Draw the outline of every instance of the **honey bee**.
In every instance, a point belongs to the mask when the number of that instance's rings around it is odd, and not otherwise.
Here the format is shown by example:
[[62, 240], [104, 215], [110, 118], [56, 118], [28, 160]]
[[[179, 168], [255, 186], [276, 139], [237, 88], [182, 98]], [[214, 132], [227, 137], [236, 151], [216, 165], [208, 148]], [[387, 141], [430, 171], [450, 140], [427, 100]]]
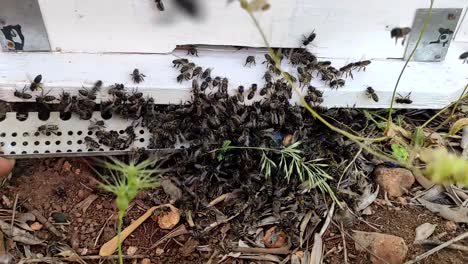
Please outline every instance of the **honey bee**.
[[183, 80], [190, 80], [191, 76], [190, 72], [184, 72], [186, 73], [181, 73], [181, 74], [177, 76], [177, 82], [182, 83]]
[[192, 55], [198, 57], [198, 51], [194, 45], [190, 45], [188, 50], [187, 51], [187, 55]]
[[327, 67], [331, 65], [331, 61], [320, 61], [317, 63], [319, 67]]
[[244, 102], [244, 85], [243, 87], [242, 85], [238, 87], [237, 98], [239, 102]]
[[202, 79], [206, 79], [206, 78], [211, 76], [211, 70], [212, 69], [208, 68], [203, 72], [202, 77]]
[[370, 87], [367, 87], [366, 91], [366, 95], [370, 98], [371, 98], [376, 102], [380, 101], [378, 96], [375, 92], [375, 91], [372, 87], [368, 86]]
[[463, 53], [459, 56], [459, 59], [463, 61], [463, 64], [468, 63], [468, 51]]
[[271, 65], [268, 68], [269, 72], [270, 72], [276, 75], [277, 76], [281, 75], [281, 70], [276, 67], [277, 66]]
[[341, 79], [339, 79], [331, 81], [329, 85], [331, 89], [335, 88], [338, 89], [339, 87], [343, 87], [345, 84], [345, 80]]
[[310, 36], [305, 37], [304, 35], [303, 38], [302, 44], [305, 46], [309, 45], [316, 37], [316, 33], [315, 35], [314, 31], [310, 34], [308, 35]]
[[220, 83], [221, 81], [221, 77], [218, 76], [216, 77], [212, 80], [212, 85], [213, 87], [217, 87]]
[[159, 11], [163, 11], [165, 10], [164, 5], [162, 1], [163, 0], [155, 0], [156, 5]]
[[249, 92], [248, 97], [247, 95], [248, 100], [251, 100], [254, 96], [257, 90], [257, 84], [252, 84]]
[[245, 65], [244, 66], [250, 65], [249, 66], [255, 65], [254, 66], [256, 65], [256, 61], [254, 56], [248, 56], [246, 59]]
[[57, 133], [59, 129], [57, 125], [46, 124], [38, 127], [37, 131], [42, 134], [46, 135], [50, 135], [51, 133], [57, 135]]
[[293, 83], [297, 82], [297, 79], [293, 76], [287, 72], [284, 72], [284, 74], [286, 77], [286, 79], [288, 79], [292, 81]]
[[263, 77], [263, 80], [264, 78], [266, 82], [270, 82], [272, 81], [272, 77], [270, 73], [270, 72], [267, 71], [267, 73], [266, 71]]
[[404, 28], [396, 27], [398, 28], [393, 28], [390, 33], [391, 33], [391, 38], [395, 38], [395, 45], [396, 45], [399, 38], [403, 38], [402, 43], [402, 45], [404, 45], [407, 35], [411, 32], [411, 28], [407, 27], [402, 27]]
[[266, 63], [270, 65], [274, 65], [276, 64], [272, 57], [268, 54], [263, 55], [265, 56], [266, 62], [265, 60], [262, 64]]
[[87, 136], [84, 138], [84, 142], [88, 148], [92, 150], [97, 149], [99, 149], [100, 145], [99, 143], [92, 138], [88, 136]]
[[398, 92], [398, 96], [395, 100], [396, 103], [403, 104], [411, 104], [413, 102], [410, 98], [411, 92], [409, 93], [405, 96], [404, 97], [400, 94]]
[[145, 77], [147, 76], [142, 73], [140, 73], [139, 69], [135, 68], [131, 74], [129, 75], [131, 76], [133, 81], [138, 84], [139, 84], [139, 83], [144, 81], [144, 77]]
[[345, 78], [346, 77], [350, 76], [353, 80], [353, 76], [352, 71], [354, 68], [354, 63], [350, 63], [340, 68], [339, 70], [341, 77], [344, 73], [345, 74]]
[[362, 60], [364, 61], [359, 61], [354, 63], [354, 67], [358, 69], [359, 72], [362, 68], [363, 70], [364, 71], [365, 71], [367, 66], [371, 64], [371, 61], [369, 60]]
[[203, 81], [200, 87], [200, 90], [203, 91], [207, 89], [209, 85], [209, 82], [205, 81]]
[[189, 62], [188, 59], [177, 59], [172, 61], [173, 65], [173, 67], [176, 67], [177, 68], [183, 65], [188, 63]]
[[221, 92], [227, 94], [228, 87], [229, 81], [227, 78], [223, 78], [221, 84]]
[[104, 120], [92, 120], [94, 121], [90, 121], [90, 126], [89, 124], [88, 130], [101, 130], [105, 128], [106, 128]]
[[47, 95], [48, 93], [45, 95], [42, 93], [41, 95], [36, 97], [36, 102], [40, 104], [49, 103], [55, 100], [56, 100], [58, 99], [54, 96]]
[[14, 95], [16, 97], [23, 99], [31, 99], [32, 97], [32, 95], [25, 92], [26, 88], [26, 87], [21, 91], [15, 90]]
[[31, 91], [35, 91], [39, 89], [42, 89], [43, 86], [41, 82], [42, 80], [42, 75], [40, 74], [38, 75], [37, 75], [31, 83], [29, 88]]
[[202, 73], [203, 70], [202, 67], [199, 66], [195, 68], [192, 73], [192, 77], [194, 78], [198, 76]]

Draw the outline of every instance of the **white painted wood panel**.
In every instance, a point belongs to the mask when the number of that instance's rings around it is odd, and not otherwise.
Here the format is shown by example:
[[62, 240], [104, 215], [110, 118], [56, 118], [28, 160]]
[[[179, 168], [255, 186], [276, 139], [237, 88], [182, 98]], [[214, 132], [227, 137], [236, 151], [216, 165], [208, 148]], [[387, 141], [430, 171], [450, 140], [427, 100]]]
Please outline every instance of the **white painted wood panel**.
[[[39, 0], [52, 49], [67, 52], [116, 52], [139, 53], [167, 53], [172, 51], [176, 45], [189, 44], [230, 45], [258, 47], [265, 46], [247, 14], [235, 3], [227, 5], [225, 0], [201, 0], [204, 7], [203, 19], [194, 20], [180, 15], [172, 8], [171, 1], [164, 1], [168, 11], [159, 12], [156, 8], [153, 0]], [[268, 11], [256, 13], [260, 22], [273, 46], [282, 47], [297, 47], [303, 35], [315, 29], [318, 35], [313, 48], [314, 52], [323, 57], [351, 59], [399, 58], [403, 57], [404, 47], [390, 39], [390, 30], [397, 26], [411, 26], [416, 8], [428, 8], [430, 0], [395, 0], [391, 1], [381, 0], [270, 0], [272, 8]], [[466, 0], [435, 1], [435, 8], [467, 8], [468, 4]]]
[[[89, 86], [99, 79], [107, 86], [116, 82], [125, 84], [129, 88], [137, 88], [144, 93], [155, 97], [157, 103], [179, 103], [190, 100], [190, 90], [191, 82], [177, 83], [176, 78], [178, 71], [172, 68], [172, 60], [181, 57], [185, 57], [185, 52], [176, 52], [172, 54], [105, 54], [65, 53], [0, 53], [0, 99], [10, 101], [19, 101], [13, 94], [14, 89], [21, 89], [29, 83], [28, 75], [32, 78], [38, 74], [42, 73], [46, 92], [51, 90], [50, 95], [58, 95], [64, 90], [76, 92], [84, 85]], [[399, 107], [420, 108], [441, 108], [457, 98], [466, 84], [468, 76], [468, 64], [461, 64], [460, 60], [455, 60], [455, 53], [449, 53], [450, 61], [442, 63], [430, 63], [410, 62], [398, 90], [402, 94], [412, 93], [413, 105], [395, 105]], [[324, 91], [324, 107], [347, 107], [380, 108], [389, 106], [392, 91], [398, 75], [404, 62], [400, 60], [374, 60], [365, 72], [356, 72], [354, 80], [347, 79], [347, 84], [344, 88], [332, 91], [318, 80], [312, 83]], [[235, 51], [216, 51], [200, 50], [200, 57], [188, 57], [203, 68], [209, 67], [213, 68], [213, 76], [219, 75], [228, 77], [230, 81], [230, 93], [234, 92], [238, 85], [248, 86], [252, 83], [264, 84], [261, 79], [266, 67], [261, 64], [265, 51], [254, 49]], [[129, 74], [136, 67], [147, 76], [144, 82], [137, 86], [131, 82]], [[373, 86], [381, 100], [377, 103], [366, 97], [364, 91], [367, 86]], [[256, 55], [257, 66], [250, 68], [243, 67], [247, 55]], [[333, 64], [340, 67], [352, 61], [346, 59], [332, 59]], [[283, 64], [287, 71], [292, 65]], [[106, 90], [101, 94], [106, 98]]]

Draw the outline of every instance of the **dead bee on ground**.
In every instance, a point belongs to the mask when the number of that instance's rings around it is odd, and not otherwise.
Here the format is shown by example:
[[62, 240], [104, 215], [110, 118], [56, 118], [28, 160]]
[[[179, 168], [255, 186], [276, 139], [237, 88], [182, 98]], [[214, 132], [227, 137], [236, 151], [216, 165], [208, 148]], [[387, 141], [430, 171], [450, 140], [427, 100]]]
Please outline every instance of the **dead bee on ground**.
[[411, 104], [413, 102], [410, 98], [411, 92], [409, 93], [405, 96], [404, 97], [400, 94], [398, 92], [398, 96], [395, 100], [396, 103], [403, 104]]
[[87, 135], [84, 139], [84, 142], [88, 148], [94, 150], [94, 149], [98, 149], [100, 146], [100, 144], [92, 138], [88, 136]]
[[31, 99], [32, 97], [32, 95], [25, 92], [26, 88], [26, 87], [21, 91], [15, 90], [14, 95], [16, 97], [23, 99]]
[[187, 72], [183, 73], [177, 76], [177, 81], [178, 83], [182, 83], [182, 81], [186, 80], [186, 81], [191, 79], [191, 75], [190, 72]]
[[162, 1], [163, 0], [155, 0], [156, 5], [159, 11], [163, 11], [165, 10], [164, 5]]
[[131, 74], [130, 75], [134, 83], [140, 84], [139, 83], [144, 81], [144, 77], [146, 77], [147, 76], [142, 73], [140, 73], [139, 69], [135, 68]]
[[354, 63], [354, 67], [358, 69], [359, 72], [362, 68], [363, 70], [364, 71], [365, 71], [367, 66], [371, 64], [371, 61], [369, 60], [362, 60], [364, 61], [359, 61]]
[[42, 82], [41, 84], [42, 79], [42, 75], [40, 74], [38, 75], [37, 75], [31, 83], [29, 88], [31, 91], [35, 91], [39, 89], [42, 89]]
[[338, 89], [339, 87], [343, 87], [345, 84], [345, 80], [341, 79], [339, 79], [331, 81], [329, 85], [331, 89], [335, 88]]
[[460, 61], [461, 60], [463, 60], [463, 64], [468, 63], [468, 51], [463, 53], [459, 56]]
[[256, 66], [256, 61], [254, 56], [248, 56], [246, 59], [245, 65], [243, 66], [248, 66], [246, 65], [252, 66], [252, 65]]
[[212, 69], [208, 68], [203, 72], [202, 77], [202, 79], [205, 79], [211, 76], [211, 70]]
[[50, 133], [57, 135], [57, 133], [59, 129], [57, 125], [54, 125], [46, 124], [38, 127], [37, 131], [42, 134], [47, 135], [52, 134]]
[[305, 37], [304, 35], [303, 38], [302, 44], [305, 46], [309, 45], [316, 37], [316, 33], [315, 35], [314, 31], [310, 34], [308, 35], [310, 36]]
[[177, 59], [172, 61], [173, 65], [173, 67], [176, 67], [177, 68], [189, 62], [188, 59]]
[[104, 120], [92, 120], [94, 121], [90, 121], [90, 126], [89, 124], [88, 130], [100, 130], [106, 128]]
[[375, 92], [375, 91], [372, 87], [368, 86], [370, 87], [367, 87], [366, 91], [366, 95], [370, 98], [371, 98], [376, 102], [380, 101], [378, 96]]
[[252, 84], [249, 92], [248, 97], [247, 95], [248, 100], [251, 100], [254, 96], [257, 90], [257, 84]]
[[399, 38], [403, 38], [402, 43], [402, 45], [404, 45], [406, 38], [407, 35], [411, 32], [411, 28], [407, 27], [399, 28], [398, 26], [397, 28], [393, 28], [390, 33], [391, 33], [391, 38], [395, 38], [395, 45], [396, 45]]
[[194, 78], [200, 75], [200, 73], [201, 75], [203, 71], [202, 67], [199, 66], [195, 68], [192, 73], [192, 78]]
[[187, 51], [187, 55], [191, 55], [199, 57], [198, 56], [198, 51], [194, 45], [190, 45], [188, 50]]

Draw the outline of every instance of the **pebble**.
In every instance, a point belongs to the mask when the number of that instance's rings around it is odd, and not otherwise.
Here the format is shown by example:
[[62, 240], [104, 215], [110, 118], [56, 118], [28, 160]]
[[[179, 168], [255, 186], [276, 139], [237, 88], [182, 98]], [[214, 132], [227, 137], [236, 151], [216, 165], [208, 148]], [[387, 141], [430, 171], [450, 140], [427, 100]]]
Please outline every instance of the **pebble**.
[[79, 223], [82, 223], [83, 221], [83, 219], [82, 218], [78, 218], [75, 220]]
[[161, 248], [157, 248], [155, 252], [156, 256], [160, 256], [164, 253], [164, 249]]
[[33, 222], [35, 223], [31, 224], [30, 228], [34, 231], [37, 231], [42, 229], [43, 227], [43, 225], [42, 224], [38, 222]]
[[374, 255], [371, 255], [371, 262], [375, 264], [380, 264], [384, 262], [373, 256], [375, 255], [379, 257], [387, 262], [391, 264], [402, 264], [405, 260], [408, 248], [404, 240], [400, 237], [388, 234], [373, 232], [368, 232], [356, 231], [353, 235], [355, 242], [355, 248], [360, 251], [364, 251], [363, 247], [364, 247], [371, 251]]
[[103, 205], [101, 204], [97, 204], [96, 207], [96, 209], [101, 210], [103, 207]]
[[77, 196], [81, 199], [84, 199], [85, 197], [85, 192], [84, 191], [80, 189], [78, 192]]
[[67, 211], [67, 207], [68, 206], [64, 205], [61, 207], [62, 211], [65, 211], [63, 212]]
[[77, 169], [73, 172], [77, 175], [81, 174], [81, 170], [79, 169]]
[[74, 215], [76, 218], [79, 218], [83, 215], [81, 213], [75, 212]]
[[55, 211], [61, 212], [62, 208], [61, 206], [57, 204], [53, 204], [52, 207]]
[[457, 225], [455, 222], [451, 221], [447, 221], [445, 224], [446, 229], [451, 232], [456, 230], [458, 226]]
[[147, 258], [146, 258], [142, 260], [141, 263], [142, 264], [151, 264], [151, 260]]
[[414, 183], [415, 179], [411, 171], [403, 168], [388, 168], [380, 166], [375, 169], [374, 174], [377, 182], [382, 189], [383, 192], [387, 192], [389, 196], [394, 198], [403, 196], [411, 187]]

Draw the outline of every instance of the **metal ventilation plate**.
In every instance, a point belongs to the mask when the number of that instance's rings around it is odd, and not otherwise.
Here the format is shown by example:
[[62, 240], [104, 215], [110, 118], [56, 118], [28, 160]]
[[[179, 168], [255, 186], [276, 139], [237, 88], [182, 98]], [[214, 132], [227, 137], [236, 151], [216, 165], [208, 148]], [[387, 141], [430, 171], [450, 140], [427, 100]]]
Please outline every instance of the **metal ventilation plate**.
[[[91, 120], [81, 120], [76, 115], [72, 115], [70, 119], [66, 120], [61, 119], [59, 112], [51, 112], [47, 120], [40, 120], [37, 112], [22, 113], [8, 112], [5, 117], [0, 123], [0, 155], [15, 158], [27, 158], [39, 156], [94, 155], [105, 155], [109, 153], [115, 155], [120, 153], [124, 154], [139, 148], [145, 148], [149, 145], [150, 134], [147, 129], [137, 126], [134, 129], [136, 135], [136, 139], [128, 149], [122, 150], [115, 150], [101, 144], [98, 149], [89, 149], [85, 142], [85, 137], [89, 136], [97, 142], [96, 131], [89, 131], [88, 128], [92, 120], [103, 120], [100, 112], [94, 112]], [[133, 120], [124, 120], [120, 118], [112, 118], [108, 120], [104, 120], [107, 131], [114, 130], [123, 135], [125, 134], [124, 130], [134, 122]], [[38, 132], [38, 128], [43, 125], [54, 125], [58, 126], [58, 130], [53, 133], [42, 134]]]

